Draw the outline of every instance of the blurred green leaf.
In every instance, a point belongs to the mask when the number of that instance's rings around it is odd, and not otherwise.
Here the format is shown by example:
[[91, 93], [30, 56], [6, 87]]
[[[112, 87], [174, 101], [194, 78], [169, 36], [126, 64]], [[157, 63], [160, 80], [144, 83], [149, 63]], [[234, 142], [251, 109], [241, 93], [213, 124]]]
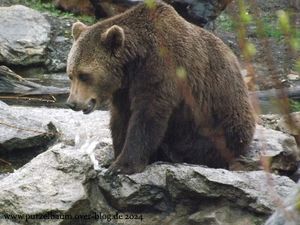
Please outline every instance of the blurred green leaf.
[[187, 79], [187, 72], [185, 68], [181, 66], [179, 67], [177, 67], [176, 72], [176, 74], [179, 79], [183, 80]]
[[287, 13], [284, 11], [282, 10], [278, 10], [280, 11], [277, 11], [278, 20], [279, 24], [279, 28], [286, 34], [290, 33], [291, 30], [289, 17]]
[[156, 7], [156, 1], [154, 0], [144, 0], [144, 1], [148, 8], [153, 9]]

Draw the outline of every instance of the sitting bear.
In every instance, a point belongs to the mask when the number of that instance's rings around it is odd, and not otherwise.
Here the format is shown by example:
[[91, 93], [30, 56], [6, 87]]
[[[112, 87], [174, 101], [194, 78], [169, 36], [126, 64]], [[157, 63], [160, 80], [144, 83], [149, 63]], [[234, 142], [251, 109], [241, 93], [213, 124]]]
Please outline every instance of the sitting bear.
[[183, 162], [204, 165], [215, 168], [227, 168], [232, 160], [247, 152], [247, 148], [252, 139], [255, 127], [255, 121], [245, 85], [243, 81], [237, 59], [230, 49], [218, 38], [209, 32], [186, 21], [170, 6], [164, 3], [158, 2], [153, 6], [142, 3], [121, 14], [90, 26], [77, 22], [72, 27], [74, 42], [68, 57], [67, 72], [71, 81], [71, 89], [67, 104], [74, 110], [81, 110], [87, 115], [103, 102], [109, 100], [111, 117], [110, 125], [115, 156], [115, 160], [110, 167], [108, 171], [129, 174], [140, 172], [150, 163], [159, 160], [173, 162]]

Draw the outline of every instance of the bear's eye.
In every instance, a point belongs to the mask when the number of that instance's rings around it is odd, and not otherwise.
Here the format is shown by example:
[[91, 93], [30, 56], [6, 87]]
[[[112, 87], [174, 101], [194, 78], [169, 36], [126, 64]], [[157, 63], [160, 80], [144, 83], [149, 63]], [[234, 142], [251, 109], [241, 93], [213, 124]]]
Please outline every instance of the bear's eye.
[[79, 74], [78, 77], [79, 80], [83, 82], [87, 82], [90, 78], [88, 74]]
[[69, 75], [69, 79], [72, 80], [73, 80], [73, 77]]

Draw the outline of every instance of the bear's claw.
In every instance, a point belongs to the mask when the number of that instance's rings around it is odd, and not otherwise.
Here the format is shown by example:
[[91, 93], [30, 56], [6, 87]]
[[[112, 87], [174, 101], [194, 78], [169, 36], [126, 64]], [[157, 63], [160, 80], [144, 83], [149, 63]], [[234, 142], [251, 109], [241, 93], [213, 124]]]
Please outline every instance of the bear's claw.
[[[141, 172], [145, 169], [146, 165], [130, 164], [123, 165], [121, 164], [117, 161], [116, 161], [111, 164], [111, 165], [108, 169], [106, 173], [108, 175], [124, 174], [128, 174], [128, 175]], [[126, 166], [127, 165], [129, 166]]]

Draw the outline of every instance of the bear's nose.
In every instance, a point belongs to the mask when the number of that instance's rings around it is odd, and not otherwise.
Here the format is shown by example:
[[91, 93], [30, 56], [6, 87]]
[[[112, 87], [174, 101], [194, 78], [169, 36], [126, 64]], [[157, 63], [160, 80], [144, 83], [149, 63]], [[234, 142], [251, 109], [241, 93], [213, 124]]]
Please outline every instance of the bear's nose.
[[76, 110], [76, 103], [74, 102], [67, 102], [66, 104], [70, 109], [75, 110]]

